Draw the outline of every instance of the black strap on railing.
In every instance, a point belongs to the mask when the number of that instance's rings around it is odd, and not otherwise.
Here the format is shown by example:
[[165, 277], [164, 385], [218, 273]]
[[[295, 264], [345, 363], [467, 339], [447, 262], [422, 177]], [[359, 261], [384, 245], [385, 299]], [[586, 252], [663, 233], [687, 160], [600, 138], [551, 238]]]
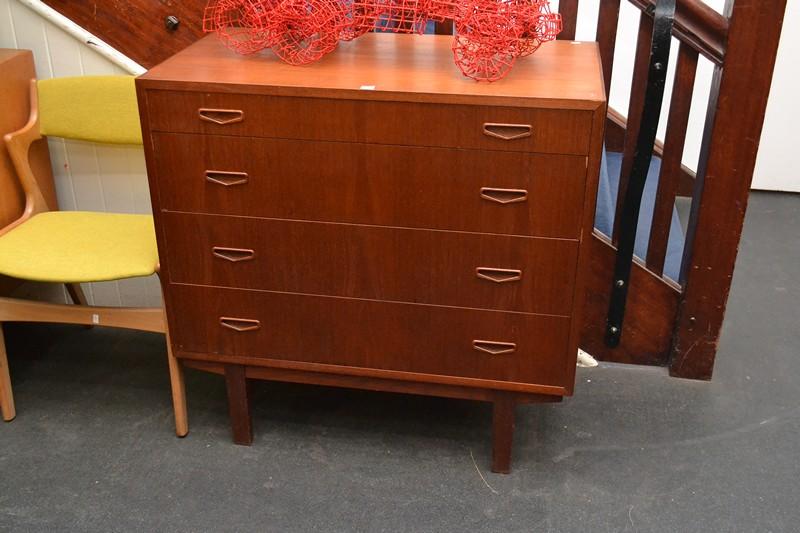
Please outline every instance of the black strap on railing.
[[627, 190], [620, 216], [619, 231], [619, 239], [606, 328], [605, 343], [611, 348], [619, 345], [621, 337], [639, 215], [643, 193], [652, 157], [663, 100], [667, 75], [676, 0], [657, 0], [655, 7], [653, 33], [647, 84], [639, 134], [635, 148], [632, 168], [629, 176]]

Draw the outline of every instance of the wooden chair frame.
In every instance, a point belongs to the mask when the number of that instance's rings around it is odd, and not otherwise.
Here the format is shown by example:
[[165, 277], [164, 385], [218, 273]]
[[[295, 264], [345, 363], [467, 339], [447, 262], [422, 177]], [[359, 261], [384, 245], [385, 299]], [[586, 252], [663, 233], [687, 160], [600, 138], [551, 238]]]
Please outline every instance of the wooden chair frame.
[[[32, 322], [80, 324], [90, 326], [97, 325], [164, 333], [167, 341], [167, 351], [176, 433], [180, 438], [188, 434], [188, 423], [183, 372], [181, 363], [173, 356], [163, 308], [124, 308], [89, 306], [79, 284], [67, 284], [67, 288], [74, 305], [55, 304], [0, 297], [0, 407], [4, 421], [12, 421], [16, 414], [2, 329], [3, 322]], [[25, 195], [25, 207], [22, 215], [16, 220], [0, 230], [0, 236], [24, 223], [37, 214], [52, 210], [45, 200], [29, 162], [28, 155], [31, 144], [43, 138], [40, 131], [36, 80], [31, 80], [30, 91], [31, 106], [29, 119], [25, 126], [17, 131], [4, 136], [7, 148]]]

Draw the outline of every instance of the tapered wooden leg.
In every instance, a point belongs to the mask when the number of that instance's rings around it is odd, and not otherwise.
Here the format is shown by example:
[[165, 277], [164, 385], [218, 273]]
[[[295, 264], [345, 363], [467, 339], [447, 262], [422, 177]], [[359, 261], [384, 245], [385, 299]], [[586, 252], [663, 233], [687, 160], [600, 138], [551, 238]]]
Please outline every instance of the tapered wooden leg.
[[188, 425], [188, 416], [186, 402], [186, 398], [183, 367], [180, 361], [174, 357], [171, 347], [171, 343], [168, 328], [165, 331], [166, 335], [167, 351], [173, 405], [175, 423], [175, 429], [177, 437], [183, 437], [187, 435], [189, 430]]
[[250, 445], [252, 442], [252, 431], [249, 398], [245, 367], [241, 365], [225, 365], [225, 376], [228, 399], [230, 418], [234, 443], [242, 445]]
[[16, 415], [9, 370], [2, 327], [0, 323], [0, 409], [3, 419], [8, 422], [14, 419]]
[[[74, 305], [87, 306], [88, 302], [80, 284], [78, 283], [66, 283], [64, 288], [66, 288], [70, 298]], [[86, 329], [92, 329], [94, 326], [90, 324], [82, 326]]]
[[72, 302], [76, 305], [80, 305], [84, 306], [88, 305], [88, 302], [82, 288], [79, 283], [66, 283], [65, 286]]
[[516, 400], [513, 394], [510, 393], [498, 392], [493, 403], [492, 460], [492, 471], [496, 473], [502, 473], [506, 474], [510, 472], [515, 416]]

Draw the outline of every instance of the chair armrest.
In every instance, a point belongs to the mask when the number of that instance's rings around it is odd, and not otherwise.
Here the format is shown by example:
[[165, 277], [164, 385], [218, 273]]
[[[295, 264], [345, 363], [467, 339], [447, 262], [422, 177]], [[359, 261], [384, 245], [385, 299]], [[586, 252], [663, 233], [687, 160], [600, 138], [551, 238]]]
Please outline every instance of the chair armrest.
[[0, 236], [24, 222], [35, 214], [49, 210], [49, 208], [30, 165], [29, 152], [32, 143], [44, 137], [40, 133], [38, 110], [38, 100], [35, 80], [31, 80], [30, 98], [31, 109], [28, 121], [25, 126], [14, 132], [5, 135], [4, 140], [14, 167], [25, 195], [25, 208], [20, 218], [0, 230]]

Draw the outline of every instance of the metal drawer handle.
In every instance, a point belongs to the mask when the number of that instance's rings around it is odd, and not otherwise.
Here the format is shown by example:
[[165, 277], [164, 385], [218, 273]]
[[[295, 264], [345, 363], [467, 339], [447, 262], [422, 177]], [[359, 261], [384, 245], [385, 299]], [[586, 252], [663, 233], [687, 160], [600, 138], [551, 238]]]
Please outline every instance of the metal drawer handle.
[[260, 320], [226, 317], [220, 317], [219, 322], [221, 326], [238, 332], [243, 332], [254, 331], [260, 329]]
[[205, 179], [209, 182], [227, 187], [246, 184], [248, 182], [249, 178], [248, 174], [244, 172], [229, 172], [225, 171], [205, 170]]
[[484, 267], [478, 267], [476, 270], [476, 274], [478, 278], [488, 280], [497, 283], [501, 283], [512, 282], [521, 280], [522, 274], [521, 270]]
[[487, 353], [491, 355], [498, 355], [514, 353], [516, 349], [516, 344], [514, 343], [492, 341], [480, 340], [473, 340], [473, 346], [475, 350]]
[[202, 108], [198, 109], [198, 117], [204, 121], [220, 125], [225, 125], [242, 122], [244, 118], [244, 112], [241, 110], [221, 109]]
[[212, 254], [216, 257], [232, 262], [238, 262], [250, 260], [254, 258], [255, 254], [254, 250], [250, 249], [230, 248], [216, 246], [212, 248]]
[[508, 141], [529, 137], [532, 133], [532, 125], [523, 124], [484, 123], [483, 128], [483, 133], [488, 136]]
[[528, 191], [521, 189], [506, 189], [485, 187], [481, 189], [481, 197], [487, 200], [502, 204], [508, 204], [521, 202], [525, 202], [528, 197]]

